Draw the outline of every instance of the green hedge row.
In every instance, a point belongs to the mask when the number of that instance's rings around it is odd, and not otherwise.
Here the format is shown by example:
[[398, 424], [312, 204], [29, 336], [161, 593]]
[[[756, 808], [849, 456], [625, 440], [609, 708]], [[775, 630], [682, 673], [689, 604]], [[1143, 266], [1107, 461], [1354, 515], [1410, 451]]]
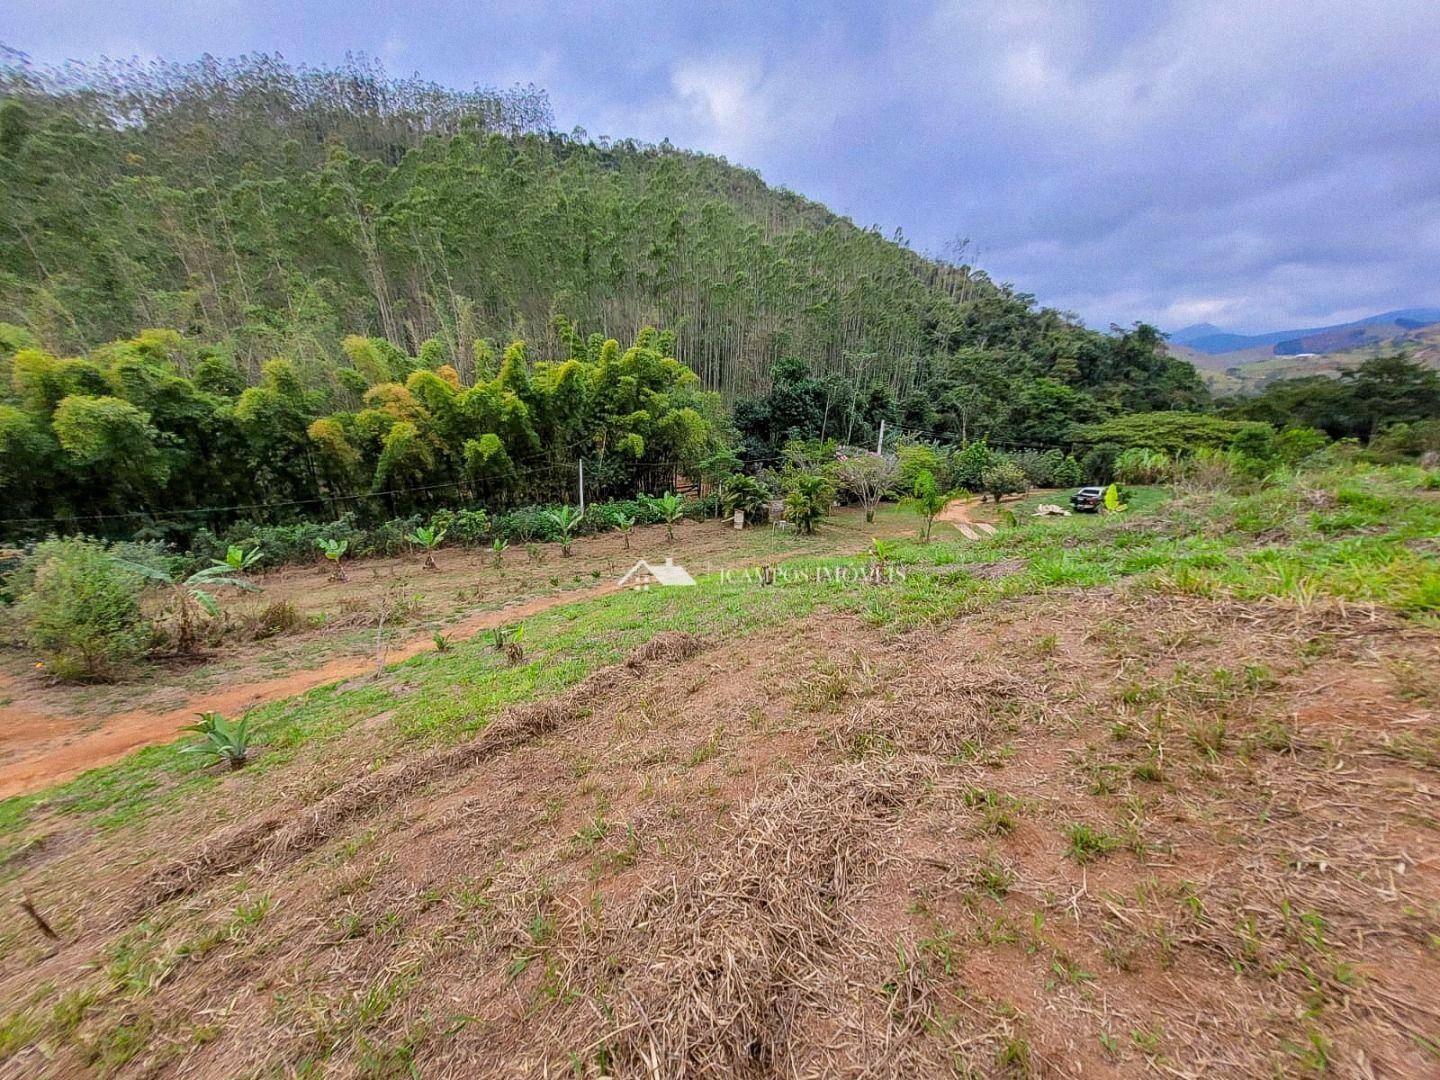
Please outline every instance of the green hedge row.
[[[446, 544], [474, 547], [488, 547], [499, 537], [511, 543], [552, 542], [561, 539], [547, 513], [557, 506], [527, 506], [493, 516], [482, 509], [440, 509], [428, 515], [414, 515], [361, 527], [349, 513], [331, 522], [302, 522], [280, 526], [241, 521], [217, 533], [203, 528], [195, 534], [190, 551], [200, 562], [223, 558], [229, 546], [259, 547], [262, 553], [257, 565], [268, 568], [288, 563], [316, 561], [319, 540], [348, 541], [348, 554], [358, 557], [398, 555], [410, 549], [406, 536], [422, 525], [444, 530]], [[613, 530], [622, 514], [641, 524], [659, 524], [663, 519], [648, 501], [616, 500], [588, 505], [579, 533], [585, 535]], [[686, 517], [694, 518], [713, 516], [717, 509], [716, 495], [686, 499]]]

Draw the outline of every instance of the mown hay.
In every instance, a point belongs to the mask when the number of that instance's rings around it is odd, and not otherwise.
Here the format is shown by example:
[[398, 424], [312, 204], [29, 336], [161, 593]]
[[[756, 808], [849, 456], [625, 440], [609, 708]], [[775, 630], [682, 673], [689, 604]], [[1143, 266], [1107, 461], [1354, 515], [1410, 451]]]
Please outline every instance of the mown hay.
[[[924, 765], [889, 763], [849, 764], [788, 780], [777, 793], [754, 801], [741, 813], [735, 838], [722, 853], [705, 859], [688, 879], [663, 881], [635, 897], [606, 932], [588, 935], [573, 958], [566, 980], [606, 988], [614, 1014], [582, 1031], [558, 1033], [551, 1045], [588, 1046], [603, 1056], [614, 1075], [648, 1074], [659, 1066], [664, 1074], [709, 1077], [805, 1073], [801, 1058], [812, 1068], [836, 1049], [815, 1039], [820, 1026], [843, 1043], [845, 1031], [889, 1026], [882, 1011], [874, 1011], [865, 1025], [841, 1014], [856, 1007], [856, 988], [866, 982], [862, 959], [886, 955], [886, 946], [870, 940], [854, 918], [854, 905], [888, 858], [886, 839], [902, 807], [922, 790]], [[835, 983], [848, 970], [857, 983], [848, 989]]]

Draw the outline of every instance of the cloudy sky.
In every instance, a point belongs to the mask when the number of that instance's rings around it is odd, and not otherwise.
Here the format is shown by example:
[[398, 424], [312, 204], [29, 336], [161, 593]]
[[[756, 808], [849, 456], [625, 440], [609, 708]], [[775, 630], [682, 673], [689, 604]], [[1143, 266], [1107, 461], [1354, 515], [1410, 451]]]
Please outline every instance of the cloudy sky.
[[958, 237], [990, 273], [1098, 326], [1146, 318], [1168, 329], [1203, 320], [1246, 331], [1320, 324], [1401, 306], [1440, 305], [1440, 9], [1436, 0], [1292, 0], [908, 2], [732, 3], [698, 0], [486, 3], [464, 0], [10, 0], [0, 8], [0, 40], [42, 62], [128, 56], [173, 58], [277, 50], [293, 61], [335, 61], [349, 49], [378, 55], [394, 73], [415, 72], [457, 86], [535, 83], [548, 90], [561, 128], [675, 143], [724, 155], [864, 223], [899, 229], [920, 249], [939, 253]]

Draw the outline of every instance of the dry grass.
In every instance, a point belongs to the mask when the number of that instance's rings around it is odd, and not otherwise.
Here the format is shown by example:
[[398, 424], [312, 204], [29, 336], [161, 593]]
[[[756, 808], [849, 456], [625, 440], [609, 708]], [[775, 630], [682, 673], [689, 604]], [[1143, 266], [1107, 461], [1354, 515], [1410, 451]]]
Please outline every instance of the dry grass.
[[549, 733], [580, 717], [596, 697], [615, 688], [622, 680], [641, 675], [656, 662], [682, 659], [701, 650], [702, 640], [686, 633], [659, 634], [620, 664], [599, 670], [558, 696], [509, 708], [473, 739], [461, 745], [420, 755], [344, 782], [338, 790], [309, 806], [287, 808], [258, 821], [227, 830], [201, 844], [194, 852], [161, 868], [144, 881], [131, 907], [138, 914], [154, 906], [192, 893], [212, 879], [261, 860], [272, 865], [286, 862], [327, 842], [346, 823], [378, 806], [402, 799], [438, 780], [474, 767], [486, 758]]
[[[39, 942], [18, 913], [4, 921], [4, 993], [18, 1004], [48, 983], [57, 993], [16, 1011], [43, 1031], [8, 1064], [17, 1075], [116, 1071], [133, 1075], [291, 1075], [318, 1061], [333, 1075], [752, 1076], [1434, 1075], [1440, 1064], [1440, 807], [1432, 743], [1440, 724], [1420, 673], [1440, 668], [1436, 634], [1328, 605], [1254, 605], [1096, 591], [1013, 602], [944, 627], [889, 637], [837, 617], [727, 645], [667, 634], [560, 695], [502, 713], [474, 740], [333, 783], [315, 775], [286, 791], [286, 807], [169, 860], [143, 850], [185, 850], [173, 821], [123, 840], [138, 852], [128, 907], [85, 891], [122, 848], [104, 837], [69, 840], [24, 864], [20, 881], [37, 899], [74, 898], [59, 946]], [[72, 1024], [63, 992], [93, 994]]]

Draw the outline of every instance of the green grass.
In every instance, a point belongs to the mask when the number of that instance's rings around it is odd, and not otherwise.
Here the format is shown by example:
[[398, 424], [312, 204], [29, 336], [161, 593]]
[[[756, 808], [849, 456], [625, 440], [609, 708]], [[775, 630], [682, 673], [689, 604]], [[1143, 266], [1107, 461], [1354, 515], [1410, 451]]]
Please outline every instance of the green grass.
[[[1051, 589], [1097, 587], [1129, 581], [1137, 587], [1182, 595], [1283, 599], [1303, 605], [1328, 596], [1383, 605], [1425, 621], [1440, 619], [1440, 556], [1431, 539], [1440, 534], [1440, 500], [1420, 490], [1417, 470], [1404, 467], [1352, 467], [1326, 475], [1311, 474], [1244, 493], [1174, 500], [1161, 488], [1134, 488], [1130, 510], [1123, 515], [1028, 519], [978, 543], [955, 538], [897, 542], [894, 562], [906, 577], [885, 586], [866, 585], [834, 574], [805, 578], [823, 568], [858, 570], [865, 560], [817, 556], [787, 561], [788, 578], [769, 588], [737, 576], [705, 576], [694, 589], [655, 589], [578, 601], [525, 620], [526, 662], [509, 668], [482, 638], [454, 642], [447, 652], [426, 652], [391, 668], [377, 682], [320, 687], [296, 698], [259, 707], [248, 715], [260, 749], [255, 761], [223, 783], [256, 784], [317, 740], [342, 740], [350, 728], [389, 710], [394, 754], [407, 742], [456, 741], [478, 730], [510, 703], [559, 692], [665, 630], [691, 631], [731, 642], [764, 627], [800, 623], [821, 609], [856, 612], [873, 625], [900, 629], [969, 614], [1004, 600]], [[149, 748], [41, 793], [0, 801], [0, 857], [18, 849], [36, 810], [83, 815], [102, 828], [121, 827], [158, 808], [175, 807], [222, 780], [222, 774], [177, 751], [184, 742]], [[1003, 560], [1017, 572], [988, 578], [976, 572]]]

